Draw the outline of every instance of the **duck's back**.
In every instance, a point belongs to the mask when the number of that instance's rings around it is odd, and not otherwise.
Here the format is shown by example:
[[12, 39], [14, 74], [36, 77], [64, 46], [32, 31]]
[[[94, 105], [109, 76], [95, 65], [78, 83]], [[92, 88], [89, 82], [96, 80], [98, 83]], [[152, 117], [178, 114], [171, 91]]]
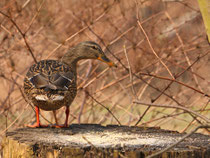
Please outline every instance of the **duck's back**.
[[76, 95], [76, 72], [75, 72], [67, 65], [59, 61], [55, 60], [42, 60], [36, 64], [32, 65], [27, 73], [25, 78], [24, 81], [24, 92], [33, 103], [36, 106], [40, 107], [41, 109], [48, 110], [56, 110], [63, 106], [69, 106], [75, 97]]

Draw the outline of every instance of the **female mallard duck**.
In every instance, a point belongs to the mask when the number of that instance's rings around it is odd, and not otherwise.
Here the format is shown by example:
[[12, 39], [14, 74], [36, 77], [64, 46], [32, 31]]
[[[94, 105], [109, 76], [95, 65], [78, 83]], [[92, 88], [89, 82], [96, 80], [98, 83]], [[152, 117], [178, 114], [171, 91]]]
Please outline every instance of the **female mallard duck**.
[[62, 57], [61, 61], [55, 60], [43, 60], [31, 66], [25, 77], [24, 82], [24, 91], [27, 97], [31, 100], [35, 107], [36, 113], [36, 124], [28, 126], [31, 127], [42, 127], [39, 120], [39, 110], [40, 108], [47, 111], [53, 111], [57, 125], [57, 121], [55, 111], [63, 106], [66, 106], [66, 119], [64, 125], [58, 125], [55, 127], [68, 127], [69, 106], [70, 106], [76, 95], [77, 91], [77, 74], [76, 70], [77, 62], [82, 59], [98, 59], [106, 63], [110, 66], [115, 66], [115, 64], [108, 59], [105, 55], [101, 48], [97, 43], [89, 41], [85, 41], [87, 42], [82, 42], [72, 48]]

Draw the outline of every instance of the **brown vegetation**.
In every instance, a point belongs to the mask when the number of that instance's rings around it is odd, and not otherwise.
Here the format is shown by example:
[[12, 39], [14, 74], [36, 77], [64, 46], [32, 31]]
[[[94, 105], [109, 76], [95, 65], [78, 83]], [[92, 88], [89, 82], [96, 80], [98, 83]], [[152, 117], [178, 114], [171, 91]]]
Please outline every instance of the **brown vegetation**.
[[[209, 123], [210, 106], [209, 99], [209, 85], [210, 75], [209, 70], [210, 64], [209, 60], [210, 48], [206, 38], [206, 34], [199, 8], [196, 0], [171, 1], [145, 0], [136, 0], [131, 1], [123, 0], [96, 1], [92, 0], [88, 1], [84, 0], [79, 1], [67, 0], [58, 1], [54, 0], [0, 0], [0, 130], [2, 137], [6, 130], [22, 127], [35, 121], [34, 110], [27, 103], [22, 92], [23, 79], [28, 69], [36, 60], [47, 59], [60, 59], [65, 52], [72, 46], [82, 41], [89, 40], [98, 42], [106, 52], [107, 56], [117, 64], [119, 68], [109, 68], [104, 64], [94, 60], [85, 60], [80, 63], [78, 69], [78, 92], [77, 97], [71, 106], [70, 123], [120, 124], [125, 125], [159, 126], [164, 129], [177, 130], [181, 132], [190, 131], [198, 126]], [[53, 113], [41, 111], [42, 115], [49, 121], [54, 123]], [[63, 108], [58, 113], [60, 123], [64, 122]], [[208, 134], [208, 129], [204, 128], [199, 131]], [[42, 118], [42, 122], [48, 123]]]

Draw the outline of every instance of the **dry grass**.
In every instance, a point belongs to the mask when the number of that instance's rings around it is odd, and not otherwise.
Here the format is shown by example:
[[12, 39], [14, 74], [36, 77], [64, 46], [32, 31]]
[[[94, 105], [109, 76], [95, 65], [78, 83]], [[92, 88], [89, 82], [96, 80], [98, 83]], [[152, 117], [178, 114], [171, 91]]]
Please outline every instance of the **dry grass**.
[[[33, 109], [26, 102], [22, 93], [23, 78], [31, 64], [42, 59], [60, 59], [67, 49], [83, 40], [92, 40], [100, 43], [107, 55], [117, 64], [118, 68], [109, 68], [104, 64], [98, 61], [88, 60], [79, 63], [78, 74], [78, 92], [77, 97], [71, 106], [71, 112], [70, 123], [90, 123], [131, 125], [158, 126], [166, 129], [177, 130], [181, 132], [190, 131], [200, 125], [209, 123], [210, 106], [209, 101], [209, 86], [210, 76], [209, 69], [210, 65], [209, 60], [210, 47], [206, 39], [206, 34], [199, 8], [196, 0], [185, 0], [181, 2], [149, 0], [139, 0], [129, 1], [125, 0], [115, 1], [111, 0], [107, 1], [74, 1], [64, 0], [60, 1], [52, 0], [0, 0], [0, 51], [0, 132], [2, 137], [8, 128], [12, 129], [25, 126], [35, 120]], [[50, 122], [54, 122], [52, 112], [41, 112]], [[63, 108], [58, 113], [60, 123], [64, 121]], [[137, 100], [146, 103], [155, 103], [150, 106], [133, 103]], [[209, 134], [208, 129], [202, 129], [198, 132]], [[162, 107], [154, 105], [166, 105]], [[1, 13], [8, 15], [7, 17]]]

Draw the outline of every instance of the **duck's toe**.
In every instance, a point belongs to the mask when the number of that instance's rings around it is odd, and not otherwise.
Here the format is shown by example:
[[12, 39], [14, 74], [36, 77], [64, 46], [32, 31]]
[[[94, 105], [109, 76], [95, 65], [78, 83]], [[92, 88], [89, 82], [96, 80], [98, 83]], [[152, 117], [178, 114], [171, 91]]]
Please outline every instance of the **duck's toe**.
[[40, 123], [36, 123], [32, 125], [26, 125], [27, 127], [34, 128], [44, 128], [49, 126], [47, 125], [41, 125]]

